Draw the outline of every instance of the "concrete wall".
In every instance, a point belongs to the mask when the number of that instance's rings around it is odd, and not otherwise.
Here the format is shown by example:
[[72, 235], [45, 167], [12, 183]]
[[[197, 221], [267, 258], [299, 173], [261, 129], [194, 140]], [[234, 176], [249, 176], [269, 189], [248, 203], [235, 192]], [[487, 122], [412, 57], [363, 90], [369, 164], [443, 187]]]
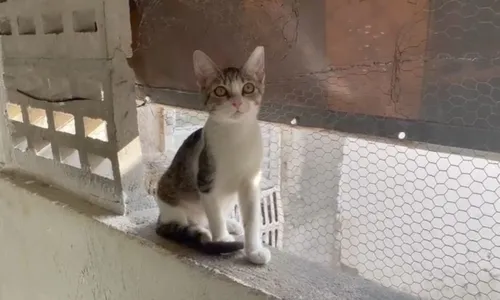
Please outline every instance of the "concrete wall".
[[[51, 199], [59, 197], [50, 186], [40, 187], [33, 181], [8, 181], [0, 175], [0, 242], [0, 300], [57, 300], [80, 299], [137, 300], [141, 299], [158, 300], [227, 299], [256, 300], [270, 298], [249, 288], [202, 271], [194, 266], [190, 266], [165, 249], [129, 236], [93, 219], [110, 217], [108, 213], [85, 205], [84, 199], [75, 199], [74, 204], [64, 205], [40, 196], [38, 194], [51, 195]], [[79, 207], [79, 211], [74, 210], [69, 207]], [[65, 202], [71, 201], [71, 198], [65, 198]]]

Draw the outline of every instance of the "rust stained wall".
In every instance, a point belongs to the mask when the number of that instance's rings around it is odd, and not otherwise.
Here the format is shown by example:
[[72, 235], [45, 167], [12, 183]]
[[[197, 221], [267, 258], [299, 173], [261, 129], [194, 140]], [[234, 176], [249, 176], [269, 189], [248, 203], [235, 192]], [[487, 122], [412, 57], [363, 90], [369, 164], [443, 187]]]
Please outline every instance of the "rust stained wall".
[[[152, 1], [138, 1], [137, 11], [132, 13], [135, 48], [134, 56], [131, 62], [139, 81], [151, 86], [187, 90], [196, 90], [192, 69], [191, 54], [196, 49], [202, 49], [221, 65], [242, 64], [251, 50], [258, 44], [266, 46], [268, 80], [267, 101], [290, 105], [383, 116], [392, 116], [400, 118], [417, 117], [420, 106], [422, 74], [422, 59], [427, 31], [426, 1], [378, 0], [363, 1], [343, 0], [186, 0]], [[397, 44], [401, 52], [395, 51]]]
[[360, 1], [337, 0], [325, 1], [325, 18], [327, 55], [333, 70], [329, 83], [329, 108], [334, 110], [374, 115], [404, 118], [417, 118], [420, 109], [424, 56], [427, 38], [428, 10], [428, 1], [380, 0]]
[[[308, 67], [299, 62], [303, 59], [297, 48], [298, 31], [308, 27], [312, 27], [311, 36], [319, 28], [320, 32], [324, 31], [323, 12], [323, 0], [315, 1], [305, 6], [299, 5], [299, 1], [279, 0], [241, 0], [237, 1], [217, 0], [197, 0], [150, 1], [144, 0], [139, 2], [134, 20], [133, 29], [138, 44], [132, 62], [139, 80], [154, 86], [167, 86], [186, 89], [195, 88], [192, 70], [192, 52], [196, 49], [202, 49], [221, 65], [242, 64], [253, 48], [260, 43], [266, 46], [268, 80], [272, 81], [290, 74], [309, 72]], [[323, 34], [319, 34], [315, 39], [313, 47], [324, 48]], [[298, 26], [297, 13], [303, 19], [307, 19]], [[317, 26], [307, 26], [307, 22], [317, 23]], [[313, 16], [320, 14], [319, 23]]]

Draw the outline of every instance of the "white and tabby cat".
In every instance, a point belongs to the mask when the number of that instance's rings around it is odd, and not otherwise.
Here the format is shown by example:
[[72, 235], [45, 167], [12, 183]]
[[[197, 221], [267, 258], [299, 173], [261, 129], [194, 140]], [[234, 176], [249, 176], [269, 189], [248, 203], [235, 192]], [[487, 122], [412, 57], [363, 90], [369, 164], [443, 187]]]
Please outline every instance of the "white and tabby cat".
[[[260, 179], [260, 168], [263, 154], [261, 133], [257, 118], [265, 87], [264, 56], [264, 48], [259, 46], [253, 52], [242, 68], [220, 68], [205, 54], [198, 50], [194, 52], [193, 57], [195, 75], [209, 115], [204, 127], [192, 133], [182, 144], [169, 167], [159, 180], [156, 191], [160, 214], [156, 231], [158, 235], [184, 244], [210, 254], [219, 254], [237, 251], [244, 248], [248, 260], [256, 264], [265, 264], [270, 261], [270, 251], [263, 247], [261, 236]], [[227, 217], [238, 199], [244, 226]], [[233, 234], [238, 235], [245, 234], [245, 243], [235, 241]]]

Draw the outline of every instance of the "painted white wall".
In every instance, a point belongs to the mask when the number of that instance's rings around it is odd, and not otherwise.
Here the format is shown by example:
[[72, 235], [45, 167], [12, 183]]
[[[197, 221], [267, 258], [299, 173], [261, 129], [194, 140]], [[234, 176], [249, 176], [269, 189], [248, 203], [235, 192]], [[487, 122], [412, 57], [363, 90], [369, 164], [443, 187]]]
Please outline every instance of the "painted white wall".
[[0, 175], [0, 300], [62, 300], [75, 299], [138, 300], [142, 299], [155, 300], [186, 300], [201, 299], [224, 300], [253, 300], [269, 298], [246, 287], [209, 272], [204, 272], [198, 267], [185, 263], [164, 249], [128, 236], [124, 233], [106, 226], [90, 217], [93, 212], [89, 209], [79, 213], [66, 206], [37, 195], [36, 189], [30, 192], [4, 180]]

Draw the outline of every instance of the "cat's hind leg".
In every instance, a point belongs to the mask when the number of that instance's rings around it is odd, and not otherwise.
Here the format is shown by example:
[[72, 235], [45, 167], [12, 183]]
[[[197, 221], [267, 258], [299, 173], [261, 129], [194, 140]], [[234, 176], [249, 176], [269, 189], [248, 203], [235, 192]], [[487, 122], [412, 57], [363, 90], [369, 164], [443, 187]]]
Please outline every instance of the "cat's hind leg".
[[[207, 254], [217, 254], [230, 253], [241, 250], [244, 246], [243, 242], [238, 242], [228, 239], [224, 239], [212, 240], [212, 235], [210, 231], [202, 225], [200, 221], [204, 218], [197, 214], [197, 210], [191, 210], [187, 207], [179, 206], [174, 206], [164, 202], [158, 201], [160, 213], [156, 229], [156, 233], [160, 236], [201, 251]], [[228, 236], [233, 237], [228, 234]]]
[[209, 230], [199, 225], [191, 220], [184, 206], [174, 206], [162, 201], [157, 201], [160, 212], [157, 227], [157, 233], [161, 236], [182, 242], [181, 235], [193, 237], [202, 242], [208, 242], [212, 240], [212, 236]]

